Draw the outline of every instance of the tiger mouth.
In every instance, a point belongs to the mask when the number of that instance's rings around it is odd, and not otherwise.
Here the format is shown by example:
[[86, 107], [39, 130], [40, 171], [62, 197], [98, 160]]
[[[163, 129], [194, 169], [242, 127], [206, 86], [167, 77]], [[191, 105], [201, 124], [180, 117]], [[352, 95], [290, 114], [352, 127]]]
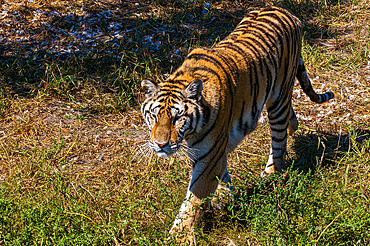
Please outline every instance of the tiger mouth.
[[167, 146], [163, 148], [157, 147], [159, 146], [152, 145], [152, 149], [156, 152], [159, 157], [169, 157], [176, 153], [178, 151], [179, 147], [179, 145], [173, 146], [174, 147]]
[[165, 151], [161, 150], [162, 151], [156, 151], [156, 152], [159, 158], [160, 157], [169, 157], [175, 153], [176, 152], [171, 152], [169, 153]]
[[159, 157], [169, 157], [176, 153], [178, 149], [172, 149], [166, 150], [168, 151], [161, 149], [163, 150], [155, 150], [155, 151]]

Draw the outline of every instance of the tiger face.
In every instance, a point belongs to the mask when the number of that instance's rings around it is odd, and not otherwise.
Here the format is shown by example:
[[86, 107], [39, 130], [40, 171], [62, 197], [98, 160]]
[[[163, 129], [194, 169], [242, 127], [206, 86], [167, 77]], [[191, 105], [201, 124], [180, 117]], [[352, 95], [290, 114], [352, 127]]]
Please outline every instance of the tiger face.
[[[141, 85], [145, 92], [147, 98], [142, 105], [141, 110], [142, 114], [150, 132], [150, 137], [149, 144], [150, 148], [156, 152], [159, 157], [168, 157], [177, 152], [182, 145], [182, 141], [192, 134], [196, 132], [198, 127], [202, 122], [200, 107], [201, 92], [203, 88], [203, 84], [201, 80], [195, 79], [188, 85], [183, 87], [181, 83], [174, 87], [173, 82], [164, 82], [159, 85], [148, 80], [143, 80]], [[171, 87], [167, 86], [171, 83]]]

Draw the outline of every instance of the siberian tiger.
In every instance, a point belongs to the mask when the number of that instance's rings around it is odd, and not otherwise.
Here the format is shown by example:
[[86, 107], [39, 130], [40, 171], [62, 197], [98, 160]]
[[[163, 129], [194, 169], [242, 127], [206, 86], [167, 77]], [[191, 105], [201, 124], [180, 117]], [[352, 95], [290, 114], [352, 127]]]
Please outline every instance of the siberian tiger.
[[202, 216], [203, 211], [210, 201], [209, 197], [215, 192], [219, 180], [225, 183], [231, 183], [227, 168], [227, 155], [238, 146], [245, 136], [255, 129], [264, 105], [266, 105], [272, 135], [270, 154], [262, 176], [281, 171], [284, 166], [284, 154], [286, 150], [287, 136], [298, 129], [298, 122], [291, 103], [294, 80], [298, 79], [303, 90], [313, 102], [320, 103], [326, 102], [334, 97], [333, 93], [316, 94], [311, 85], [301, 56], [302, 36], [302, 27], [299, 19], [283, 9], [276, 7], [267, 7], [249, 13], [226, 38], [211, 48], [197, 48], [190, 52], [181, 66], [163, 82], [159, 83], [143, 80], [141, 84], [147, 97], [141, 108], [142, 114], [150, 132], [149, 146], [161, 157], [169, 157], [184, 146], [191, 152], [192, 170], [191, 178], [185, 199], [170, 231], [171, 234], [184, 230], [190, 235]]

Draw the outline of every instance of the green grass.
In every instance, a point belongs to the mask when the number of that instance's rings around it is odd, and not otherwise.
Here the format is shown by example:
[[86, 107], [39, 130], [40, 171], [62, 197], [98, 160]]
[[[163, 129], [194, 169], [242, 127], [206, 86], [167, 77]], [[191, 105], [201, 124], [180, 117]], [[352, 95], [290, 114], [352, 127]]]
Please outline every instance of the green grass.
[[[248, 10], [263, 6], [267, 3], [285, 7], [301, 19], [304, 26], [303, 57], [315, 90], [333, 90], [338, 97], [333, 103], [316, 106], [304, 96], [294, 98], [293, 105], [300, 121], [300, 127], [296, 134], [288, 139], [287, 170], [266, 180], [258, 177], [268, 159], [270, 135], [268, 125], [265, 121], [229, 156], [229, 170], [234, 181], [235, 199], [221, 192], [215, 199], [226, 206], [220, 210], [216, 205], [208, 208], [196, 233], [196, 245], [370, 245], [369, 187], [370, 133], [369, 111], [370, 13], [368, 7], [369, 1], [273, 1], [269, 2], [229, 1], [211, 1], [210, 11], [202, 16], [203, 1], [141, 1], [137, 7], [134, 2], [54, 1], [35, 0], [31, 3], [5, 1], [1, 8], [19, 13], [17, 18], [29, 20], [22, 24], [25, 30], [36, 31], [34, 42], [0, 42], [6, 48], [0, 50], [0, 245], [175, 245], [168, 237], [168, 231], [185, 196], [190, 169], [186, 158], [157, 159], [135, 154], [137, 147], [145, 137], [145, 128], [138, 109], [143, 98], [138, 85], [142, 79], [162, 80], [179, 66], [188, 52], [198, 46], [213, 46], [233, 29]], [[81, 6], [91, 16], [104, 10], [117, 10], [119, 14], [93, 19], [86, 24], [104, 31], [105, 37], [94, 46], [86, 44], [86, 52], [73, 52], [68, 56], [59, 56], [47, 49], [27, 53], [27, 49], [41, 42], [48, 41], [41, 24], [29, 21], [36, 15], [36, 10], [58, 11], [62, 16], [72, 9], [75, 14], [67, 18], [47, 17], [44, 21], [57, 30], [67, 32], [75, 25], [79, 26], [78, 16]], [[123, 25], [118, 38], [108, 27], [115, 20]], [[2, 26], [5, 32], [11, 33], [13, 27]]]
[[[248, 193], [247, 185], [243, 184], [238, 189], [241, 194], [232, 206], [233, 217], [245, 219], [246, 227], [260, 235], [260, 243], [264, 244], [281, 245], [346, 245], [351, 244], [365, 245], [369, 243], [369, 231], [370, 215], [363, 210], [368, 202], [363, 190], [359, 190], [345, 185], [332, 182], [325, 184], [328, 178], [328, 170], [319, 171], [313, 175], [309, 172], [305, 174], [294, 171], [289, 172], [283, 176], [267, 181], [253, 181], [259, 183]], [[251, 182], [251, 177], [246, 177], [246, 182]]]

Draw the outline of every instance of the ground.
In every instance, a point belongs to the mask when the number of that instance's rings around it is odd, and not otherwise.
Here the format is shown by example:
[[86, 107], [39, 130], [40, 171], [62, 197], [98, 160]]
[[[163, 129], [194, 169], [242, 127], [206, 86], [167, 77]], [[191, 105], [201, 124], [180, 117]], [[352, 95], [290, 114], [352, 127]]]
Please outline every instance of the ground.
[[176, 69], [189, 51], [197, 46], [211, 46], [227, 35], [248, 11], [269, 4], [285, 7], [302, 20], [304, 27], [303, 55], [313, 86], [317, 92], [334, 91], [336, 99], [321, 105], [312, 104], [297, 83], [293, 95], [293, 103], [300, 125], [298, 132], [289, 138], [287, 158], [288, 170], [274, 180], [260, 180], [259, 175], [267, 161], [270, 135], [265, 112], [260, 120], [258, 128], [229, 157], [229, 169], [239, 195], [237, 199], [227, 202], [224, 211], [211, 207], [207, 212], [197, 232], [198, 245], [254, 245], [277, 244], [281, 245], [368, 244], [370, 239], [369, 193], [370, 111], [370, 4], [368, 0], [352, 1], [137, 1], [4, 1], [0, 2], [0, 244], [9, 245], [31, 242], [35, 244], [134, 244], [165, 244], [166, 234], [185, 194], [190, 168], [185, 158], [157, 159], [149, 153], [140, 153], [140, 146], [148, 136], [139, 108], [144, 98], [139, 86], [141, 79], [162, 80]]

